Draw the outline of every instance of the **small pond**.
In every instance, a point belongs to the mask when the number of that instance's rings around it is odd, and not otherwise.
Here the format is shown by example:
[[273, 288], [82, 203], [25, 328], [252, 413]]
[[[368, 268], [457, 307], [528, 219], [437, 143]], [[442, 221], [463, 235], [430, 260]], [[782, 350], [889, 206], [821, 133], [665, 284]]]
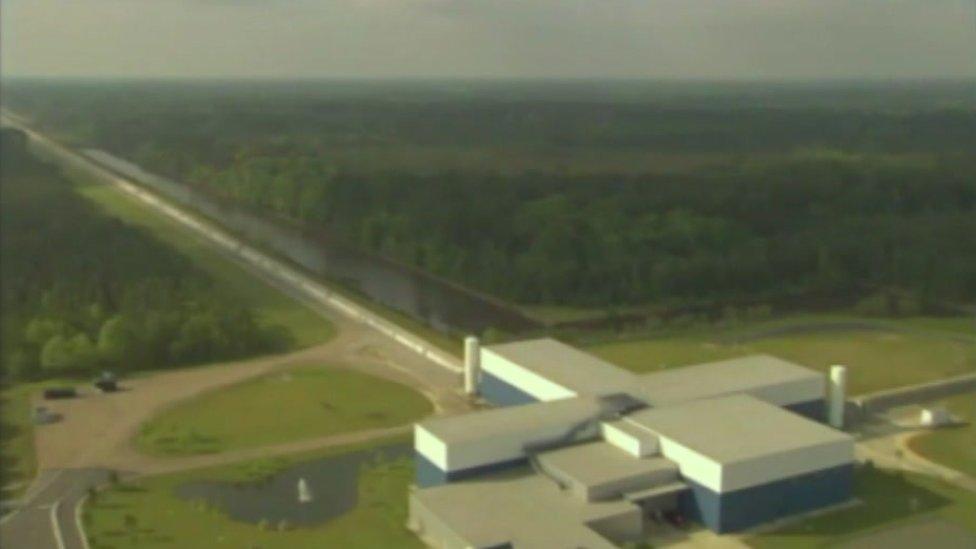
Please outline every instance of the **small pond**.
[[[352, 510], [357, 505], [359, 472], [361, 467], [412, 456], [410, 445], [399, 444], [333, 456], [296, 464], [256, 482], [192, 481], [176, 486], [175, 495], [184, 500], [203, 501], [218, 509], [233, 519], [256, 524], [264, 520], [273, 526], [284, 520], [292, 525], [301, 526], [320, 524]], [[303, 478], [311, 495], [311, 501], [300, 503], [298, 485]]]

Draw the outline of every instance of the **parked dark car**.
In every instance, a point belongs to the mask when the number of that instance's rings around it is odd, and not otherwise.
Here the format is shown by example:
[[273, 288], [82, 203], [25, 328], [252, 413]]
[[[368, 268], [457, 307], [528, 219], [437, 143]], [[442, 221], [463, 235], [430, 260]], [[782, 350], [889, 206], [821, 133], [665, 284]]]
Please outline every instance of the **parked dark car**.
[[103, 392], [114, 392], [118, 390], [118, 384], [116, 376], [110, 372], [106, 371], [93, 381], [94, 386]]
[[683, 514], [677, 511], [671, 510], [673, 511], [666, 511], [664, 514], [664, 518], [675, 527], [682, 528], [686, 527], [687, 521]]
[[44, 399], [61, 399], [74, 398], [78, 395], [76, 389], [72, 387], [57, 387], [53, 388], [44, 389], [43, 396]]
[[116, 380], [96, 380], [94, 383], [95, 387], [104, 392], [114, 392], [118, 390], [118, 386]]

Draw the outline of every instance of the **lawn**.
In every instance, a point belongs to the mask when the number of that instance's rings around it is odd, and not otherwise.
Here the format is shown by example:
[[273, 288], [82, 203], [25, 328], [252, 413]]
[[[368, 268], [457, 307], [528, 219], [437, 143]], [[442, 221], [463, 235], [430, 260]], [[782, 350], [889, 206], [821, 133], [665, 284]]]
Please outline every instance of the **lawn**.
[[912, 450], [933, 461], [957, 470], [971, 476], [976, 477], [976, 394], [969, 393], [949, 398], [943, 401], [948, 409], [966, 423], [962, 425], [940, 428], [928, 433], [912, 438], [909, 444]]
[[33, 430], [31, 422], [31, 396], [38, 384], [19, 384], [0, 390], [0, 429], [3, 435], [0, 447], [0, 478], [2, 478], [2, 490], [0, 490], [0, 499], [19, 497], [34, 476], [36, 467], [35, 451], [33, 443]]
[[637, 340], [602, 342], [590, 346], [588, 350], [610, 361], [637, 372], [647, 372], [672, 367], [757, 353], [769, 353], [824, 372], [833, 364], [844, 364], [850, 367], [849, 383], [852, 394], [857, 394], [928, 381], [976, 371], [976, 339], [969, 343], [956, 324], [912, 319], [903, 323], [899, 321], [872, 322], [875, 329], [851, 328], [837, 328], [844, 322], [862, 322], [854, 318], [840, 319], [836, 317], [803, 317], [795, 320], [742, 326], [734, 328], [696, 329], [664, 336]]
[[111, 186], [106, 184], [79, 182], [77, 188], [79, 193], [101, 207], [109, 214], [127, 223], [145, 228], [157, 238], [189, 257], [203, 270], [221, 283], [217, 285], [231, 297], [252, 308], [266, 325], [281, 326], [291, 334], [293, 347], [302, 348], [327, 341], [335, 335], [335, 328], [330, 322], [300, 302], [282, 292], [217, 251], [212, 245], [190, 230], [165, 217]]
[[[92, 549], [166, 548], [193, 549], [227, 548], [240, 549], [290, 549], [332, 547], [356, 548], [395, 547], [424, 547], [405, 527], [408, 487], [413, 477], [413, 466], [409, 460], [374, 463], [360, 469], [358, 502], [353, 510], [319, 526], [279, 531], [229, 519], [218, 510], [174, 497], [173, 489], [185, 481], [204, 479], [248, 482], [292, 463], [391, 443], [391, 439], [379, 442], [333, 449], [270, 462], [260, 461], [149, 478], [107, 489], [86, 505], [82, 516]], [[395, 441], [406, 443], [405, 438]]]
[[137, 446], [146, 453], [171, 456], [210, 453], [269, 445], [366, 429], [403, 425], [424, 417], [433, 410], [429, 401], [410, 387], [353, 371], [321, 366], [305, 366], [255, 379], [219, 391], [206, 394], [176, 406], [145, 424], [137, 438]]
[[[862, 501], [858, 505], [797, 522], [775, 531], [751, 536], [745, 540], [755, 548], [798, 548], [817, 547], [849, 541], [894, 527], [935, 520], [952, 524], [976, 534], [976, 494], [929, 477], [891, 472], [870, 468], [861, 468], [855, 476], [854, 496]], [[938, 540], [932, 540], [932, 547], [938, 547]]]

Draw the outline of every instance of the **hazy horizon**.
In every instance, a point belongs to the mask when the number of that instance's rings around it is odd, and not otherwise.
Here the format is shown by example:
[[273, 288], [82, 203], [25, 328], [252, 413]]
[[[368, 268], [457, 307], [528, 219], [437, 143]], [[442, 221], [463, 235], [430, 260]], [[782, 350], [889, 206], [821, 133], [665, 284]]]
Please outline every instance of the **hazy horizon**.
[[730, 3], [726, 0], [499, 0], [492, 2], [466, 0], [176, 0], [162, 4], [128, 0], [3, 0], [0, 40], [0, 71], [7, 78], [291, 80], [526, 80], [627, 80], [765, 82], [922, 80], [968, 80], [976, 77], [976, 3], [968, 0], [744, 0]]

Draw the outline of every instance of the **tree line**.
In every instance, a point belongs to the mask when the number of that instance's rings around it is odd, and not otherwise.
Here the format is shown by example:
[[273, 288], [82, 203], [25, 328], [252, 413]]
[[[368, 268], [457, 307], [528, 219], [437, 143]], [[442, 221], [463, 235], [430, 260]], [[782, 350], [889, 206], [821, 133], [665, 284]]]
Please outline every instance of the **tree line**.
[[753, 160], [716, 170], [672, 175], [603, 175], [444, 173], [429, 175], [395, 173], [367, 175], [338, 171], [325, 158], [242, 156], [226, 170], [199, 169], [190, 181], [217, 195], [302, 223], [307, 227], [515, 301], [596, 306], [657, 302], [697, 302], [728, 299], [770, 299], [808, 295], [859, 295], [877, 288], [909, 289], [925, 301], [976, 299], [976, 167], [971, 159], [943, 157], [907, 159], [816, 150], [771, 160]]
[[[337, 238], [498, 296], [525, 303], [610, 307], [649, 303], [672, 305], [834, 297], [854, 301], [881, 288], [909, 293], [921, 301], [976, 300], [976, 160], [976, 112], [972, 81], [939, 84], [767, 86], [555, 83], [407, 84], [267, 83], [235, 84], [123, 83], [11, 86], [7, 97], [45, 126], [88, 146], [101, 147], [155, 171], [271, 216], [297, 222], [309, 231]], [[574, 159], [581, 155], [618, 155], [629, 163], [584, 170]], [[402, 158], [419, 151], [458, 161], [408, 169]], [[515, 157], [541, 160], [522, 170], [507, 161]], [[668, 167], [656, 167], [644, 157], [658, 153]]]

